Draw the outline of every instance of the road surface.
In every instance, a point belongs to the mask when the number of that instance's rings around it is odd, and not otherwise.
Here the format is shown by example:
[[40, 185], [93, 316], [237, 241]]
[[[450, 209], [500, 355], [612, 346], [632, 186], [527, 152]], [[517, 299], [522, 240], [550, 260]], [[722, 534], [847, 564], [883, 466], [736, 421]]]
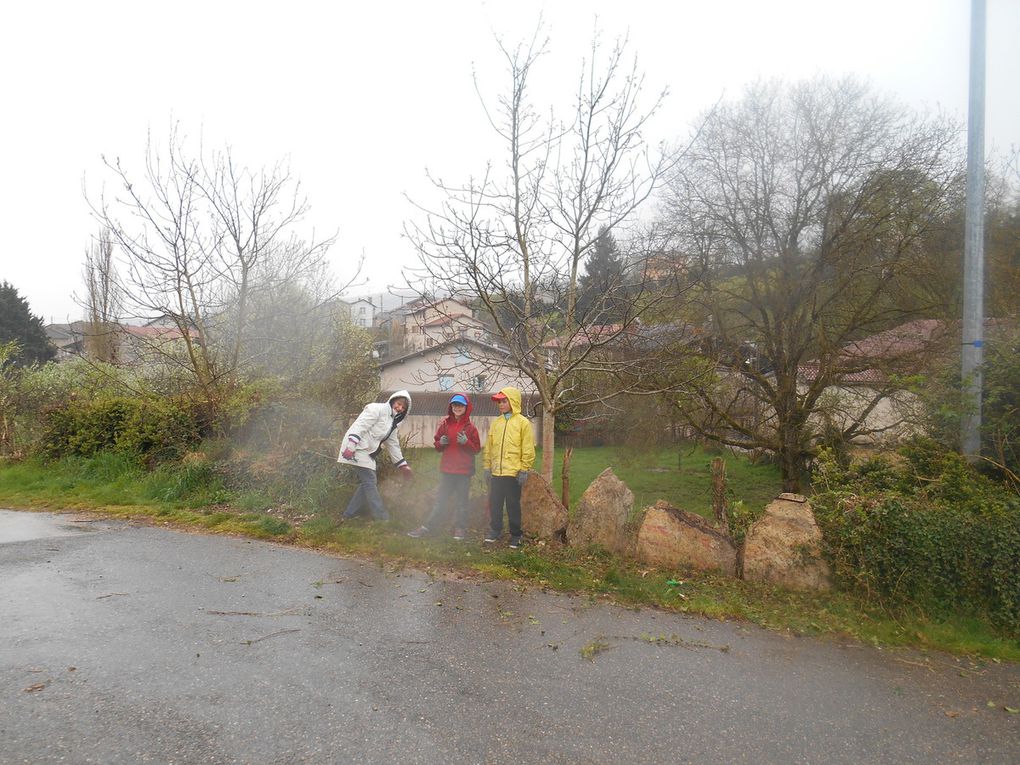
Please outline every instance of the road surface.
[[0, 764], [23, 763], [634, 763], [1020, 763], [1020, 716], [1005, 710], [1020, 707], [1020, 667], [785, 636], [746, 625], [622, 607], [503, 582], [480, 582], [231, 537], [188, 534], [151, 526], [62, 515], [0, 511]]

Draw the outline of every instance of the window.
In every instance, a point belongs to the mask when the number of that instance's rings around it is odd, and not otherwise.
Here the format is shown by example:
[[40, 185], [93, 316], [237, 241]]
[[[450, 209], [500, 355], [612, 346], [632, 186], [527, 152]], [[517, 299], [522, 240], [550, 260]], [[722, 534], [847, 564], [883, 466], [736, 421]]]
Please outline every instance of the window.
[[486, 375], [478, 375], [474, 377], [473, 385], [475, 392], [484, 392], [486, 383]]
[[441, 391], [447, 391], [452, 390], [454, 383], [454, 379], [452, 375], [442, 375], [439, 379], [439, 386]]
[[456, 364], [461, 365], [466, 364], [471, 360], [466, 346], [462, 345], [456, 345]]

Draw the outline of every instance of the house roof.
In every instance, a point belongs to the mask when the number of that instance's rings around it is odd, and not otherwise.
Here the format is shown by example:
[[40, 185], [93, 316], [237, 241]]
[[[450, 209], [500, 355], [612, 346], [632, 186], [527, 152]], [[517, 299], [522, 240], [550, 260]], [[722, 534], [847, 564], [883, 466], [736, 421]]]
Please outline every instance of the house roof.
[[434, 345], [409, 354], [383, 362], [379, 367], [383, 369], [416, 358], [432, 354], [444, 352], [452, 346], [472, 345], [487, 352], [489, 356], [497, 357], [504, 360], [512, 366], [516, 366], [506, 349], [467, 337], [441, 341]]
[[[933, 319], [922, 319], [905, 323], [896, 327], [845, 344], [836, 362], [836, 381], [841, 384], [882, 384], [889, 379], [889, 370], [878, 366], [895, 368], [901, 367], [903, 371], [917, 372], [930, 359], [933, 348], [947, 338], [950, 329], [944, 321]], [[798, 374], [804, 381], [813, 382], [820, 376], [820, 364], [813, 360], [798, 366]]]
[[591, 325], [580, 327], [569, 335], [554, 337], [543, 343], [543, 347], [549, 348], [572, 347], [582, 347], [594, 343], [605, 342], [609, 340], [614, 340], [626, 334], [632, 334], [636, 331], [637, 325], [633, 325], [624, 329], [624, 325], [618, 323], [605, 325]]
[[484, 327], [484, 323], [468, 314], [454, 314], [440, 317], [428, 322], [424, 323], [423, 327], [430, 328], [461, 324], [469, 324], [475, 327]]
[[[859, 384], [863, 385], [884, 383], [888, 378], [887, 374], [877, 369], [866, 369], [852, 372], [846, 372], [838, 374], [838, 382], [842, 384]], [[820, 365], [814, 362], [797, 365], [798, 375], [804, 382], [814, 382], [819, 376]]]
[[456, 296], [449, 295], [447, 296], [437, 296], [433, 298], [419, 298], [408, 303], [403, 306], [411, 314], [425, 311], [431, 308], [435, 309], [445, 303], [451, 303], [463, 307], [467, 314], [472, 314], [472, 309], [470, 303]]
[[[174, 339], [183, 337], [183, 333], [176, 327], [146, 326], [138, 327], [140, 326], [121, 325], [120, 329], [127, 334], [137, 337], [147, 339]], [[199, 337], [197, 331], [193, 329], [189, 329], [189, 336], [193, 338]]]
[[935, 319], [924, 319], [909, 322], [885, 331], [848, 343], [844, 349], [844, 354], [849, 357], [893, 359], [925, 351], [934, 342], [940, 339], [946, 331], [945, 323]]

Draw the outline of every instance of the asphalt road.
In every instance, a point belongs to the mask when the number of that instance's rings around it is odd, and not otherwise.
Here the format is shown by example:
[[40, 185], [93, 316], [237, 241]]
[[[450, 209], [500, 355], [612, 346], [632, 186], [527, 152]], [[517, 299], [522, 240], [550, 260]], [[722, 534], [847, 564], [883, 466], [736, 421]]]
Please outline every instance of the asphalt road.
[[[1020, 716], [1004, 710], [1020, 707], [1020, 667], [783, 636], [748, 626], [623, 607], [498, 582], [484, 583], [234, 538], [195, 535], [113, 521], [0, 511], [0, 763], [855, 763], [1020, 763]], [[583, 648], [604, 647], [585, 659]]]

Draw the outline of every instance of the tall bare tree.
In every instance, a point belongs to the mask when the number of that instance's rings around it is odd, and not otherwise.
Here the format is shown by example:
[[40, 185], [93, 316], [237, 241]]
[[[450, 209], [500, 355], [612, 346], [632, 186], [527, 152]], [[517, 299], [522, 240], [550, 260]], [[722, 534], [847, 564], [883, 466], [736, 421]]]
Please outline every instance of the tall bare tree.
[[141, 178], [130, 173], [118, 159], [103, 159], [116, 180], [116, 190], [110, 197], [104, 190], [90, 206], [120, 252], [125, 313], [132, 317], [169, 322], [176, 331], [178, 352], [168, 353], [165, 337], [153, 348], [169, 362], [182, 365], [207, 401], [215, 405], [246, 368], [245, 343], [251, 332], [251, 301], [261, 291], [278, 291], [282, 282], [307, 285], [322, 278], [325, 253], [335, 238], [303, 240], [294, 231], [309, 209], [298, 183], [283, 164], [255, 171], [238, 164], [229, 148], [219, 153], [190, 155], [185, 140], [175, 126], [162, 153], [149, 139]]
[[708, 331], [701, 349], [709, 355], [708, 373], [677, 403], [704, 435], [728, 445], [778, 454], [786, 489], [797, 490], [805, 462], [814, 452], [820, 435], [811, 418], [832, 402], [826, 391], [872, 369], [870, 394], [834, 419], [841, 439], [851, 439], [867, 431], [870, 412], [895, 387], [893, 373], [919, 369], [913, 362], [925, 352], [917, 336], [867, 344], [856, 342], [916, 318], [943, 316], [942, 294], [931, 282], [929, 242], [947, 236], [962, 187], [959, 130], [945, 120], [921, 118], [881, 98], [855, 79], [818, 79], [791, 86], [765, 82], [752, 86], [741, 100], [719, 106], [708, 118], [671, 182], [669, 212], [681, 249], [700, 261], [705, 274], [693, 300]]
[[122, 295], [114, 261], [114, 246], [110, 230], [103, 227], [98, 237], [86, 251], [83, 278], [85, 288], [84, 305], [86, 320], [84, 338], [86, 355], [92, 360], [109, 363], [116, 362], [119, 338], [118, 325], [122, 308]]
[[[476, 303], [492, 329], [494, 342], [507, 353], [508, 362], [531, 380], [541, 401], [543, 473], [552, 478], [555, 417], [568, 397], [578, 407], [594, 400], [594, 393], [571, 387], [586, 372], [618, 379], [633, 360], [628, 354], [607, 352], [630, 336], [642, 314], [667, 297], [659, 290], [650, 292], [643, 277], [645, 261], [636, 236], [630, 238], [632, 253], [620, 279], [606, 286], [601, 298], [578, 305], [579, 268], [592, 251], [600, 229], [609, 234], [625, 232], [676, 161], [676, 151], [648, 144], [644, 131], [667, 93], [661, 92], [642, 107], [644, 76], [625, 60], [625, 40], [606, 51], [596, 37], [589, 60], [581, 65], [569, 118], [562, 122], [534, 105], [530, 92], [547, 45], [537, 33], [530, 43], [511, 47], [498, 43], [507, 71], [506, 89], [490, 101], [476, 75], [476, 87], [491, 125], [502, 146], [502, 159], [462, 186], [431, 178], [443, 201], [437, 209], [421, 208], [424, 218], [407, 226], [407, 234], [421, 255], [422, 272], [414, 275], [423, 295], [450, 294]], [[612, 326], [602, 322], [609, 304], [618, 313]], [[601, 400], [622, 392], [620, 387], [598, 393]]]

